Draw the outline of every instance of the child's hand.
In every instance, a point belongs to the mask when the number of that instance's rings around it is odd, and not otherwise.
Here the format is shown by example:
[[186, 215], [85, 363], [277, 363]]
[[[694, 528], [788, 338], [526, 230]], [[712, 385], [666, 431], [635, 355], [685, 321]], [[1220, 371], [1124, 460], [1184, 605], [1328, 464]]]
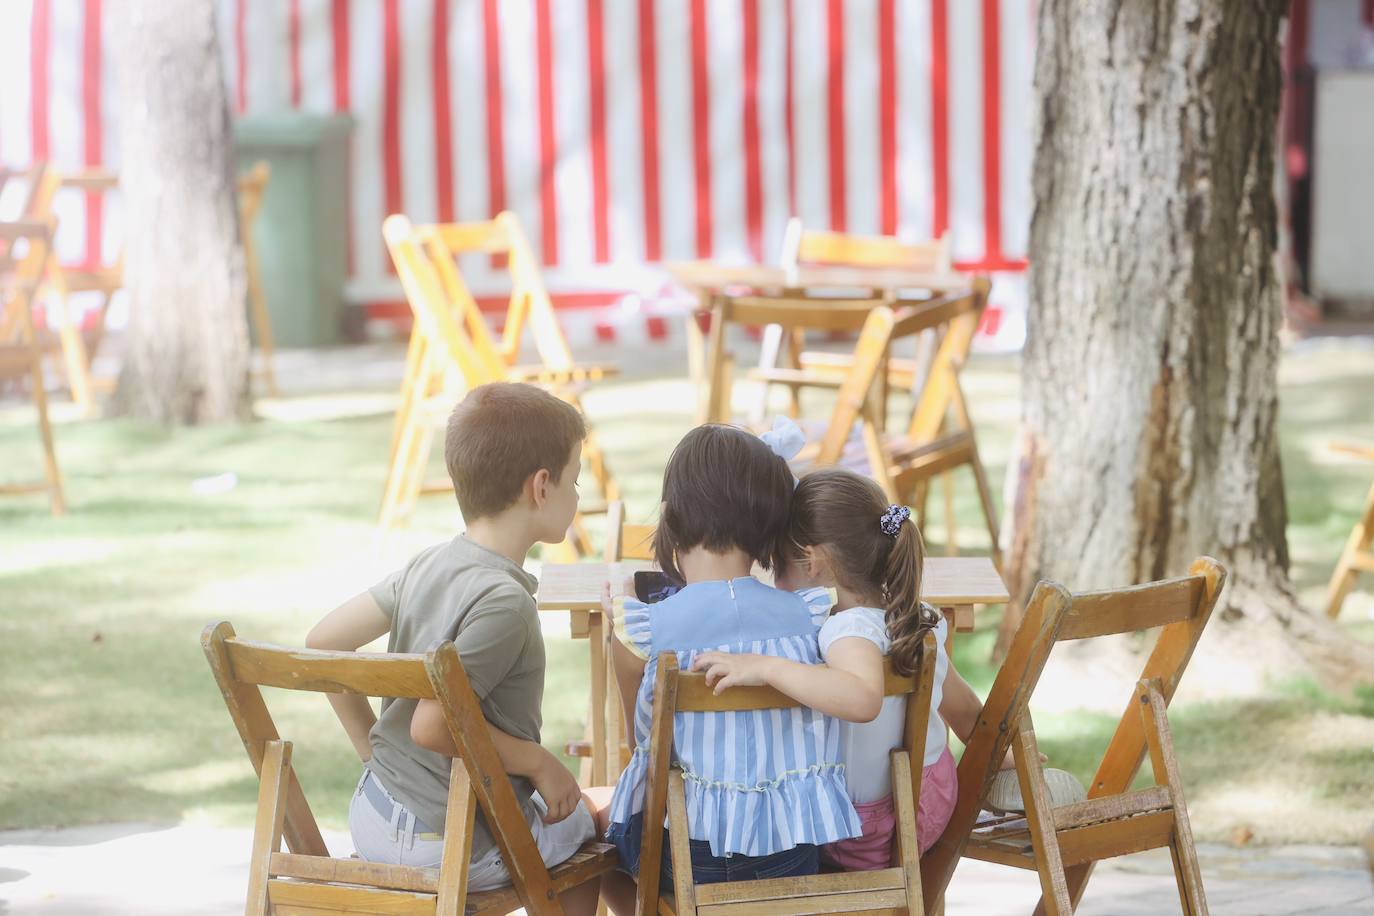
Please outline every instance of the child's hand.
[[[1003, 770], [1015, 768], [1014, 752], [1009, 748], [1003, 761], [1000, 767]], [[1039, 762], [1042, 766], [1047, 762], [1048, 758], [1043, 752], [1038, 754]]]
[[706, 683], [713, 688], [716, 695], [733, 686], [763, 686], [767, 684], [767, 673], [772, 661], [772, 657], [753, 654], [736, 654], [717, 651], [701, 653], [693, 660], [692, 671], [705, 672]]
[[547, 812], [543, 818], [544, 823], [553, 824], [562, 821], [574, 812], [582, 797], [580, 788], [573, 774], [551, 753], [546, 752], [540, 765], [534, 774], [530, 777], [533, 785], [547, 805]]

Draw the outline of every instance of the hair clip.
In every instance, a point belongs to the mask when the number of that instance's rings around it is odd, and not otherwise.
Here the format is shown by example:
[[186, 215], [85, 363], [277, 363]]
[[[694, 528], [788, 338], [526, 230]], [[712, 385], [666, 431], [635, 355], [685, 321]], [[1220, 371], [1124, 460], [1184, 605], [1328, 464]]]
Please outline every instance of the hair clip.
[[880, 527], [884, 534], [895, 539], [898, 535], [902, 526], [910, 517], [912, 511], [908, 507], [894, 504], [889, 506], [880, 519]]
[[789, 462], [801, 452], [806, 443], [805, 434], [793, 420], [785, 416], [779, 416], [774, 419], [772, 429], [760, 435], [760, 439], [779, 457]]

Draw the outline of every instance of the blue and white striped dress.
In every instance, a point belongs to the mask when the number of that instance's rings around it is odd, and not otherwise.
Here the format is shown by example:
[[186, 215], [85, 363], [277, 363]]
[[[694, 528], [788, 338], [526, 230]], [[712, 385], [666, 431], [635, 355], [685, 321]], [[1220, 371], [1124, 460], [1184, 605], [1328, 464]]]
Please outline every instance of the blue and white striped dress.
[[[712, 855], [771, 855], [804, 844], [823, 844], [862, 835], [862, 827], [846, 790], [843, 764], [839, 762], [838, 722], [808, 707], [748, 712], [678, 713], [675, 718], [674, 759], [683, 769], [690, 838], [709, 842]], [[666, 600], [649, 606], [627, 598], [624, 609], [624, 634], [648, 660], [637, 697], [634, 726], [636, 750], [615, 788], [611, 809], [611, 824], [623, 824], [643, 809], [654, 683], [659, 651], [675, 651], [681, 670], [689, 670], [696, 655], [706, 651], [765, 654], [809, 664], [821, 663], [817, 635], [831, 602], [824, 588], [795, 593], [774, 589], [750, 577], [690, 584]]]

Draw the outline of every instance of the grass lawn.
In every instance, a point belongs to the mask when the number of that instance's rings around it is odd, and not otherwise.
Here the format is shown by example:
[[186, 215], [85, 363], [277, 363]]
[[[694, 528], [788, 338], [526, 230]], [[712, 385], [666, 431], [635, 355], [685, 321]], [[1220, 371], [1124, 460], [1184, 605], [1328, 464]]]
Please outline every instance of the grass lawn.
[[[378, 579], [421, 547], [451, 536], [461, 525], [451, 500], [425, 501], [411, 529], [384, 541], [372, 529], [390, 431], [389, 390], [304, 395], [262, 405], [263, 420], [241, 427], [169, 432], [126, 421], [66, 421], [56, 431], [72, 512], [52, 520], [41, 495], [0, 499], [0, 829], [118, 821], [250, 823], [256, 782], [201, 655], [198, 638], [204, 624], [225, 618], [253, 637], [297, 644], [320, 614]], [[1236, 827], [1247, 826], [1259, 841], [1351, 842], [1369, 827], [1368, 799], [1374, 796], [1374, 695], [1332, 698], [1309, 684], [1290, 684], [1265, 699], [1178, 705], [1172, 715], [1195, 831], [1204, 838], [1227, 838]], [[1323, 447], [1333, 435], [1374, 441], [1374, 416], [1368, 408], [1374, 349], [1350, 343], [1295, 349], [1283, 368], [1282, 429], [1294, 579], [1305, 602], [1318, 607], [1329, 573], [1374, 475], [1374, 468], [1332, 457]], [[638, 376], [596, 388], [586, 401], [635, 516], [649, 518], [667, 451], [691, 421], [693, 398], [684, 380]], [[359, 767], [322, 697], [270, 695], [283, 735], [293, 739], [305, 789], [324, 823], [341, 827]], [[978, 358], [965, 373], [983, 452], [994, 481], [1000, 481], [1018, 410], [1016, 362], [1006, 358]], [[544, 735], [551, 748], [580, 733], [585, 708], [586, 644], [571, 642], [555, 617], [546, 626], [549, 664]], [[1114, 724], [1113, 715], [1055, 712], [1037, 718], [1037, 733], [1054, 762], [1087, 777]], [[12, 401], [0, 405], [0, 481], [26, 476], [39, 469], [31, 412]], [[955, 663], [980, 691], [991, 682], [989, 627], [957, 641]], [[1342, 616], [1354, 638], [1374, 639], [1374, 581], [1367, 579]], [[972, 487], [962, 479], [958, 499], [970, 547], [977, 541]], [[233, 473], [232, 489], [198, 495], [195, 480]], [[944, 532], [934, 523], [926, 533], [936, 554]]]

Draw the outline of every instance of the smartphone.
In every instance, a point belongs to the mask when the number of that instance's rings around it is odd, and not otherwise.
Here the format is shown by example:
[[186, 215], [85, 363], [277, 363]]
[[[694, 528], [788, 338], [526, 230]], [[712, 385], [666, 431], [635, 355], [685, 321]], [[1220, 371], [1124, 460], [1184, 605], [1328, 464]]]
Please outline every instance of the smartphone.
[[682, 585], [660, 570], [640, 570], [633, 573], [635, 595], [638, 599], [646, 604], [659, 602], [671, 596], [681, 589]]

